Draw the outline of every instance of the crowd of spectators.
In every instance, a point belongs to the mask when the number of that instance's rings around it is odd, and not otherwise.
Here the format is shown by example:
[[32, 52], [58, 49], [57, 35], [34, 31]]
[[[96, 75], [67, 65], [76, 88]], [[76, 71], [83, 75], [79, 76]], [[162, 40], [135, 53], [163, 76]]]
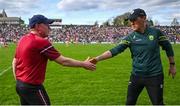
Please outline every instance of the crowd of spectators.
[[168, 38], [170, 42], [175, 42], [173, 43], [180, 42], [180, 26], [156, 26], [156, 28], [157, 28], [164, 32], [165, 34]]
[[59, 28], [55, 28], [53, 30], [52, 28], [51, 35], [50, 37], [54, 40], [52, 41], [59, 42], [64, 42], [69, 40], [71, 41], [80, 42], [84, 42], [88, 43], [92, 42], [96, 42], [100, 43], [105, 42], [109, 42], [113, 43], [117, 42], [124, 36], [131, 32], [131, 29], [128, 27], [101, 27], [90, 25], [64, 25]]
[[14, 25], [1, 25], [0, 28], [0, 40], [3, 41], [1, 40], [8, 42], [15, 42], [21, 38], [21, 36], [23, 36], [26, 32], [27, 34], [28, 28], [26, 27]]
[[[132, 29], [129, 27], [121, 27], [107, 26], [109, 27], [90, 25], [62, 25], [58, 27], [51, 28], [51, 32], [49, 38], [52, 42], [58, 42], [65, 43], [66, 41], [74, 43], [98, 43], [105, 43], [103, 42], [110, 43], [118, 43], [123, 37], [132, 32]], [[3, 25], [1, 25], [0, 28], [0, 42], [5, 42], [3, 41], [10, 42], [17, 42], [21, 37], [22, 36], [27, 33], [28, 29], [29, 31], [28, 27], [22, 26]], [[165, 33], [171, 42], [177, 43], [175, 42], [180, 42], [180, 26], [175, 26], [177, 27], [171, 26], [156, 26], [156, 27]]]

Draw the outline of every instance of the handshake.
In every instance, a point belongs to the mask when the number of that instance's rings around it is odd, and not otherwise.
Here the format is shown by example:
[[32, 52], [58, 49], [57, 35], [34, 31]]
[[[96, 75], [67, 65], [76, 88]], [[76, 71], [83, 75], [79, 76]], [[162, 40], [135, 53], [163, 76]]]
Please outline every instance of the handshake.
[[90, 62], [92, 63], [95, 64], [98, 62], [96, 58], [94, 57], [89, 57], [85, 60]]
[[93, 71], [96, 70], [96, 63], [98, 62], [96, 58], [95, 57], [91, 58], [93, 57], [89, 57], [84, 61], [84, 65], [83, 66], [85, 69]]

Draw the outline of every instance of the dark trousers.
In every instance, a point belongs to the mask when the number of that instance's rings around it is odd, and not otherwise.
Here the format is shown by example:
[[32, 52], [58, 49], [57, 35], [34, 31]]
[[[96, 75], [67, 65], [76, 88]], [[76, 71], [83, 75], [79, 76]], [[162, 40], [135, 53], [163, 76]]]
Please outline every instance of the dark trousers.
[[17, 94], [19, 95], [20, 99], [21, 105], [50, 105], [50, 101], [46, 91], [45, 90], [43, 86], [44, 85], [33, 85], [25, 83], [21, 81], [17, 80], [16, 87]]
[[127, 98], [126, 105], [135, 105], [139, 95], [143, 89], [145, 87], [147, 91], [151, 101], [153, 105], [161, 105], [165, 104], [163, 102], [163, 87], [164, 77], [162, 73], [161, 75], [159, 75], [151, 77], [143, 77], [132, 75], [131, 74], [130, 79], [128, 87]]

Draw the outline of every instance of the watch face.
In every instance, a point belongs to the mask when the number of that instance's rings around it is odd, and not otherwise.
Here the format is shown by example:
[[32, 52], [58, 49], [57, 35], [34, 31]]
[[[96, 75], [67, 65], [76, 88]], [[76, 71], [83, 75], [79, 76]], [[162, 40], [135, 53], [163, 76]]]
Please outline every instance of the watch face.
[[170, 63], [170, 65], [175, 65], [175, 63]]

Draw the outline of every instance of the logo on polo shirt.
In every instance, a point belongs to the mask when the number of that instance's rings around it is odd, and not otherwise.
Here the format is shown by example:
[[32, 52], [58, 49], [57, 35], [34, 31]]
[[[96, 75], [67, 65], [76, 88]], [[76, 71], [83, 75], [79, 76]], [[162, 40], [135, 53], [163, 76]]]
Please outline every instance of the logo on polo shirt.
[[152, 40], [150, 41], [154, 40], [154, 36], [153, 35], [149, 35], [149, 40]]

